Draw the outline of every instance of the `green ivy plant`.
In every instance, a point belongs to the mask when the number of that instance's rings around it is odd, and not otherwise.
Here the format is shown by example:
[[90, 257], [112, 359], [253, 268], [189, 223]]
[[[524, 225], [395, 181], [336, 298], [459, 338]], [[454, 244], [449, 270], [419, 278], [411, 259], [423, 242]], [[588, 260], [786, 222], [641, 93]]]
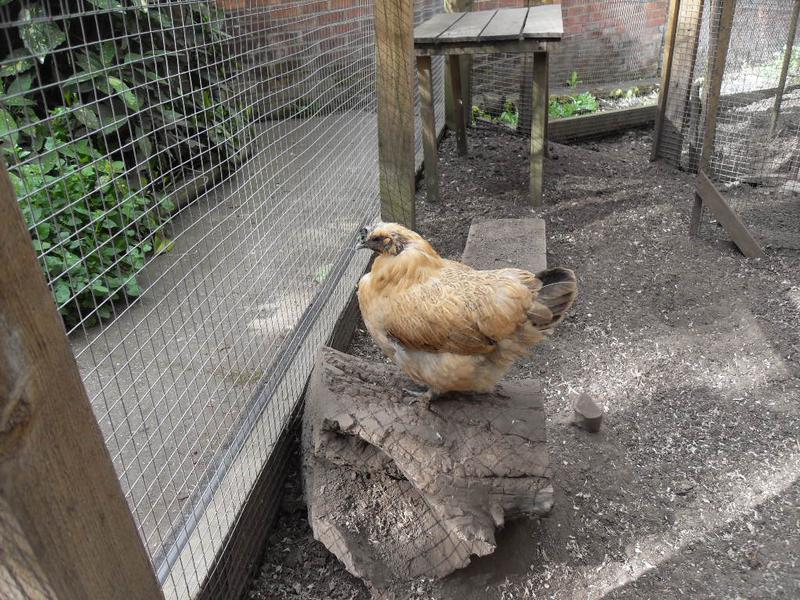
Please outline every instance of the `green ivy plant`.
[[[111, 318], [114, 302], [131, 300], [141, 294], [136, 275], [144, 266], [147, 255], [173, 248], [161, 230], [174, 208], [168, 195], [212, 164], [232, 168], [241, 158], [252, 115], [237, 102], [229, 85], [238, 67], [228, 46], [228, 35], [220, 28], [221, 12], [204, 3], [150, 5], [147, 0], [85, 0], [102, 14], [81, 16], [57, 13], [71, 3], [46, 3], [35, 0], [0, 0], [0, 18], [10, 18], [16, 26], [0, 43], [0, 152], [5, 160], [35, 245], [66, 326]], [[97, 39], [85, 40], [88, 31]]]

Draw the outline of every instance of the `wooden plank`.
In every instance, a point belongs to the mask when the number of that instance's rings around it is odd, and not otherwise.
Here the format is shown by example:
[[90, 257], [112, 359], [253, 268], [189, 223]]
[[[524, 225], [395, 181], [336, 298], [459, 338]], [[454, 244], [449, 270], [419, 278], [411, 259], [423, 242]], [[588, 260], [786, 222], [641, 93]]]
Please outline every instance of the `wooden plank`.
[[545, 4], [538, 6], [532, 6], [529, 10], [523, 31], [523, 38], [528, 39], [559, 40], [563, 37], [564, 30], [563, 25], [562, 11], [560, 4]]
[[518, 8], [514, 9], [504, 9], [498, 10], [495, 16], [490, 22], [480, 35], [480, 40], [485, 40], [522, 39], [522, 33], [528, 12], [528, 8]]
[[[736, 4], [736, 0], [715, 0], [711, 6], [711, 33], [708, 47], [717, 51], [709, 53], [706, 76], [706, 97], [704, 105], [705, 123], [702, 150], [698, 170], [707, 172], [714, 149], [721, 87], [724, 74]], [[697, 235], [699, 231], [702, 209], [702, 197], [696, 194], [690, 225], [690, 235]]]
[[497, 11], [492, 10], [490, 11], [480, 11], [464, 13], [463, 17], [436, 38], [438, 43], [475, 42], [479, 41], [479, 36], [493, 18]]
[[454, 13], [439, 13], [414, 28], [413, 33], [413, 37], [414, 43], [435, 43], [439, 36], [445, 31], [464, 17], [464, 13], [452, 12]]
[[792, 57], [796, 35], [798, 20], [800, 13], [800, 0], [795, 0], [789, 25], [787, 42], [782, 63], [782, 67], [773, 108], [770, 126], [770, 132], [774, 133], [780, 113], [782, 101], [787, 79], [788, 72]]
[[466, 129], [467, 124], [466, 117], [466, 111], [462, 97], [461, 73], [460, 56], [456, 55], [448, 56], [448, 66], [450, 78], [453, 87], [451, 91], [453, 104], [455, 128], [457, 139], [458, 154], [461, 156], [467, 155], [468, 150], [467, 146]]
[[415, 46], [414, 51], [417, 56], [450, 55], [457, 54], [461, 55], [505, 53], [525, 54], [544, 51], [547, 43], [537, 40], [500, 40], [491, 43], [485, 42], [465, 42], [434, 44], [420, 44]]
[[37, 260], [5, 166], [0, 164], [0, 389], [0, 537], [3, 541], [0, 597], [27, 597], [72, 600], [87, 598], [125, 599], [129, 598], [158, 599], [163, 597], [118, 480], [117, 475], [84, 387], [61, 320]]
[[695, 193], [711, 211], [743, 254], [748, 257], [764, 257], [764, 252], [735, 212], [730, 207], [707, 176], [703, 170], [697, 175]]
[[376, 63], [378, 126], [379, 186], [381, 201], [381, 216], [384, 221], [398, 222], [411, 228], [415, 227], [415, 126], [413, 44], [413, 3], [390, 0], [376, 0], [375, 10]]
[[533, 77], [530, 157], [530, 175], [529, 188], [532, 205], [536, 207], [541, 206], [543, 202], [543, 170], [546, 139], [545, 138], [546, 116], [548, 107], [547, 88], [548, 56], [546, 52], [534, 54]]
[[515, 218], [511, 219], [495, 219], [477, 222], [473, 221], [470, 227], [467, 240], [461, 259], [463, 263], [480, 270], [489, 270], [505, 268], [519, 268], [534, 273], [547, 269], [545, 221], [540, 218]]
[[420, 55], [417, 59], [417, 66], [420, 94], [420, 110], [422, 122], [423, 147], [424, 155], [424, 174], [427, 192], [427, 201], [432, 202], [439, 202], [439, 185], [437, 147], [434, 104], [432, 68], [432, 58]]
[[664, 51], [661, 69], [661, 82], [658, 97], [658, 108], [656, 114], [654, 133], [654, 139], [651, 154], [651, 161], [656, 159], [662, 133], [671, 76], [675, 44], [675, 38], [681, 2], [680, 0], [670, 0], [667, 23], [664, 40]]
[[590, 114], [550, 120], [548, 132], [550, 141], [562, 142], [603, 136], [628, 129], [648, 125], [654, 122], [657, 110], [655, 105], [647, 105]]

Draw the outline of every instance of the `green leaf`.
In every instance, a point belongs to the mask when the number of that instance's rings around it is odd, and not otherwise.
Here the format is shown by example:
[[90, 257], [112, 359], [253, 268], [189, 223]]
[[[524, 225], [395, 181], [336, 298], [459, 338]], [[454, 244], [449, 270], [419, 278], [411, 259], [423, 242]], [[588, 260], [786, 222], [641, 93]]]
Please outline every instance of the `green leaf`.
[[329, 263], [319, 267], [314, 275], [314, 279], [318, 284], [322, 284], [326, 280], [329, 275], [333, 265]]
[[0, 0], [0, 6], [3, 6], [9, 4], [15, 0]]
[[158, 236], [155, 240], [155, 250], [154, 254], [157, 256], [171, 252], [174, 248], [175, 244], [174, 240], [169, 239], [164, 237]]
[[142, 291], [138, 283], [135, 278], [131, 278], [128, 282], [126, 286], [125, 291], [128, 296], [136, 297], [140, 295]]
[[121, 80], [115, 77], [108, 77], [107, 80], [110, 86], [120, 95], [127, 106], [134, 111], [140, 110], [140, 104], [138, 99], [131, 89]]
[[68, 301], [72, 294], [69, 285], [63, 280], [59, 279], [55, 284], [53, 292], [55, 297], [56, 302], [60, 305]]
[[31, 75], [21, 75], [16, 77], [9, 86], [6, 94], [11, 95], [22, 94], [29, 91], [31, 87], [34, 77]]
[[122, 4], [117, 0], [88, 0], [89, 3], [100, 9], [113, 11], [116, 12], [124, 12], [125, 10]]
[[8, 77], [20, 74], [29, 70], [33, 67], [34, 61], [24, 49], [19, 49], [11, 53], [4, 61], [8, 61], [0, 65], [0, 77]]
[[73, 109], [73, 113], [76, 119], [82, 124], [86, 126], [89, 130], [94, 131], [101, 128], [101, 122], [96, 112], [87, 106], [78, 106]]
[[0, 143], [6, 144], [10, 141], [15, 147], [19, 140], [19, 131], [17, 131], [17, 124], [12, 115], [3, 109], [0, 109]]
[[66, 37], [62, 30], [52, 21], [42, 20], [48, 17], [43, 8], [37, 5], [32, 5], [21, 8], [18, 18], [20, 22], [18, 30], [25, 46], [42, 64], [49, 53], [66, 41]]

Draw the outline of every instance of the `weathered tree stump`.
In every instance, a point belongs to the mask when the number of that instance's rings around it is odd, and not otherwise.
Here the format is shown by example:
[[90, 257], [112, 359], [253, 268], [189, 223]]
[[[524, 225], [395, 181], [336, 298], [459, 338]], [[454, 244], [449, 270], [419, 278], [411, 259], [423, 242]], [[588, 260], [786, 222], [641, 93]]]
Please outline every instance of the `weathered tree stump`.
[[442, 577], [468, 564], [472, 555], [487, 555], [495, 549], [495, 530], [508, 520], [523, 515], [547, 513], [553, 503], [540, 388], [535, 380], [502, 383], [493, 394], [447, 396], [434, 402], [429, 413], [418, 404], [411, 405], [403, 389], [415, 385], [394, 366], [370, 362], [326, 348], [320, 354], [307, 395], [303, 427], [304, 479], [313, 534], [344, 563], [348, 571], [380, 587], [394, 580], [421, 576]]

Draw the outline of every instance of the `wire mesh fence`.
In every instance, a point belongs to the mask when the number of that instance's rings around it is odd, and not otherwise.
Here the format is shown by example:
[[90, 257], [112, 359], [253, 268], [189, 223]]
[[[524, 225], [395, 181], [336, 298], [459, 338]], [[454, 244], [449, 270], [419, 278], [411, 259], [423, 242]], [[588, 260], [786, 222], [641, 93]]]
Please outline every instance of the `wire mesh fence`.
[[[564, 36], [549, 52], [549, 75], [551, 96], [561, 96], [562, 102], [551, 102], [550, 117], [555, 118], [655, 102], [668, 4], [666, 0], [647, 2], [643, 0], [606, 0], [602, 2], [590, 2], [583, 0], [563, 0], [561, 4], [564, 22]], [[509, 124], [530, 123], [529, 108], [523, 100], [530, 79], [525, 74], [533, 68], [529, 59], [517, 55], [476, 56], [473, 71], [473, 103], [480, 111]], [[519, 7], [544, 3], [528, 0], [475, 0], [473, 10]]]
[[[179, 0], [156, 3], [123, 0], [35, 3], [12, 0], [0, 5], [0, 147], [36, 250], [64, 323], [124, 492], [160, 580], [169, 597], [194, 597], [206, 577], [301, 394], [317, 349], [326, 341], [368, 258], [351, 252], [359, 228], [378, 214], [373, 2], [366, 0], [287, 2]], [[441, 3], [427, 0], [415, 4], [417, 21], [442, 10]], [[442, 61], [435, 65], [438, 119], [443, 122]]]
[[[724, 2], [686, 2], [681, 5], [669, 93], [667, 97], [665, 127], [657, 150], [658, 155], [677, 167], [694, 173], [700, 168], [708, 126], [714, 129], [713, 143], [705, 169], [727, 201], [757, 238], [765, 245], [796, 248], [800, 243], [800, 223], [798, 141], [800, 133], [799, 99], [800, 69], [794, 19], [799, 4], [793, 0], [772, 0], [765, 2], [740, 0], [726, 5], [733, 9], [731, 22], [725, 23]], [[723, 68], [716, 113], [708, 121], [711, 77], [715, 63]], [[721, 231], [710, 214], [704, 214], [704, 234], [716, 237]]]

